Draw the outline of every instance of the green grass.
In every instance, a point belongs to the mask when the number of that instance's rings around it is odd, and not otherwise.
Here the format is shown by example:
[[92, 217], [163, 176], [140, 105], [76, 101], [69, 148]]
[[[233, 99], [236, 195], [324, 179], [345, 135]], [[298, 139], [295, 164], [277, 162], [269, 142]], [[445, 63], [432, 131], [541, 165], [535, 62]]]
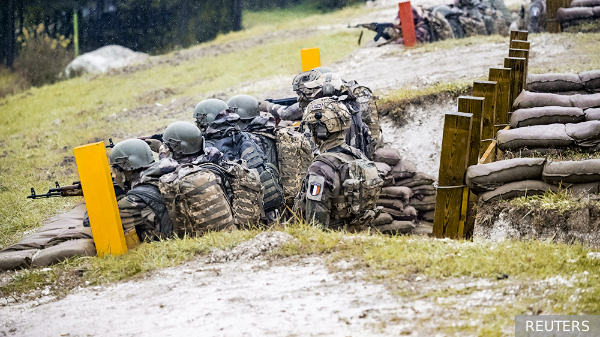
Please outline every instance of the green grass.
[[570, 190], [566, 189], [560, 189], [556, 192], [548, 191], [541, 195], [525, 196], [515, 198], [510, 200], [509, 203], [516, 207], [528, 209], [532, 210], [537, 209], [552, 210], [558, 212], [559, 214], [580, 209], [587, 207], [592, 203], [596, 203], [598, 202], [588, 200], [589, 198], [574, 196]]
[[301, 5], [290, 8], [265, 10], [261, 11], [244, 11], [243, 16], [243, 25], [244, 29], [250, 29], [257, 26], [274, 25], [280, 25], [309, 16], [318, 15], [324, 15], [324, 13], [316, 8], [304, 5]]
[[[567, 51], [556, 56], [552, 60], [541, 65], [530, 66], [528, 70], [530, 74], [539, 74], [552, 72], [557, 73], [573, 73], [597, 69], [600, 69], [600, 33], [576, 34], [568, 33], [554, 34], [544, 33], [549, 38], [543, 43], [552, 43], [562, 45]], [[535, 52], [535, 46], [531, 48]], [[535, 59], [532, 59], [532, 63], [535, 63]]]
[[416, 98], [424, 96], [435, 95], [445, 92], [455, 95], [463, 94], [470, 88], [472, 88], [473, 82], [472, 80], [457, 80], [459, 81], [447, 82], [442, 82], [423, 88], [416, 88], [412, 86], [406, 86], [390, 92], [388, 93], [380, 99], [381, 104], [406, 100], [410, 100]]

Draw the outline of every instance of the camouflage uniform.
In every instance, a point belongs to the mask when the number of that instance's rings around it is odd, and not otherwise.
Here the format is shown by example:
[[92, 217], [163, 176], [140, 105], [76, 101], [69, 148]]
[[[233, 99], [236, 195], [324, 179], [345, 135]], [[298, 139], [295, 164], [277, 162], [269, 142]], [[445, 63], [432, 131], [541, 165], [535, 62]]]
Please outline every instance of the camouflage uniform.
[[126, 195], [118, 200], [118, 206], [125, 234], [130, 233], [134, 228], [137, 233], [140, 240], [148, 242], [169, 238], [172, 234], [172, 223], [166, 208], [166, 205], [158, 189], [158, 179], [163, 175], [172, 172], [177, 167], [177, 163], [170, 159], [165, 159], [153, 164], [146, 170], [142, 172], [134, 178], [131, 184], [131, 188]]
[[278, 120], [294, 121], [298, 121], [302, 119], [303, 112], [303, 108], [301, 108], [299, 103], [296, 103], [290, 106], [279, 105], [273, 103], [269, 103], [267, 108], [267, 112], [274, 116]]

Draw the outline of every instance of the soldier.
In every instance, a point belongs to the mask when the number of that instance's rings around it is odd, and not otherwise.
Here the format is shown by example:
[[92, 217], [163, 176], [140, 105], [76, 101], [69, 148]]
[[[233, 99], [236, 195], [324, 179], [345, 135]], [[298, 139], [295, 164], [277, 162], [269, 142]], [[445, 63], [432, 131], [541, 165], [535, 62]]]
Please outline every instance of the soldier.
[[163, 141], [170, 154], [170, 157], [180, 164], [189, 163], [193, 163], [212, 162], [218, 164], [223, 156], [221, 152], [215, 147], [205, 147], [204, 139], [199, 128], [192, 124], [187, 122], [174, 122], [166, 128], [163, 137]]
[[335, 229], [352, 227], [356, 229], [364, 229], [376, 217], [380, 210], [376, 205], [383, 182], [379, 177], [374, 163], [370, 161], [357, 149], [346, 144], [344, 131], [350, 127], [351, 115], [344, 104], [333, 98], [326, 97], [315, 100], [308, 105], [303, 121], [310, 128], [314, 141], [319, 147], [321, 153], [310, 166], [303, 183], [302, 189], [297, 198], [295, 207], [296, 211], [304, 212], [307, 221], [320, 224], [327, 228]]
[[208, 127], [210, 123], [212, 123], [217, 115], [222, 111], [228, 109], [228, 104], [218, 99], [207, 99], [198, 103], [195, 108], [193, 113], [193, 117], [196, 122], [196, 126], [204, 133]]
[[168, 160], [155, 163], [150, 147], [143, 141], [138, 139], [127, 139], [116, 144], [110, 155], [110, 163], [116, 180], [124, 190], [128, 191], [125, 196], [118, 201], [118, 206], [125, 234], [135, 231], [142, 241], [150, 241], [168, 238], [172, 236], [172, 223], [167, 210], [165, 202], [158, 188], [158, 180], [162, 175], [173, 171], [176, 166], [175, 162]]

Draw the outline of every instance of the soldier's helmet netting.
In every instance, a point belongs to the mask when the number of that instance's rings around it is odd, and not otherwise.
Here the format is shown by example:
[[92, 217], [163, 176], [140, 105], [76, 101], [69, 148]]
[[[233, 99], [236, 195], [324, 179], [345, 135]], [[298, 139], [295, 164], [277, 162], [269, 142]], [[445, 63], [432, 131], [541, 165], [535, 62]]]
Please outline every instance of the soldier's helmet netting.
[[348, 110], [344, 104], [336, 99], [328, 97], [313, 100], [307, 107], [303, 117], [303, 121], [310, 129], [314, 137], [320, 139], [326, 139], [331, 135], [345, 130], [350, 127], [351, 120], [351, 116]]
[[196, 121], [197, 126], [202, 129], [206, 129], [210, 123], [212, 123], [218, 114], [222, 111], [228, 109], [228, 105], [224, 101], [217, 99], [207, 99], [198, 103], [195, 108], [193, 113], [193, 117]]
[[151, 150], [148, 144], [142, 140], [138, 139], [127, 139], [116, 144], [110, 154], [110, 165], [119, 170], [130, 171], [149, 167], [154, 162], [154, 158]]
[[196, 154], [204, 151], [204, 141], [200, 129], [193, 124], [188, 122], [174, 122], [165, 129], [163, 136], [163, 141], [175, 158], [179, 158], [183, 156]]
[[253, 97], [248, 95], [237, 95], [230, 98], [227, 103], [228, 107], [238, 114], [242, 123], [250, 123], [253, 119], [259, 115], [259, 104], [257, 100]]

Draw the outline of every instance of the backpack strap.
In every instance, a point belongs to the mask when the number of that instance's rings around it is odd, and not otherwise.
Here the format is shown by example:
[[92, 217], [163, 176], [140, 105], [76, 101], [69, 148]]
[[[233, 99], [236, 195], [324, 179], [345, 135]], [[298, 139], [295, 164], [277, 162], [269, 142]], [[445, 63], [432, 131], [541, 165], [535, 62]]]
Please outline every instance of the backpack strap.
[[131, 195], [142, 199], [153, 211], [159, 219], [160, 223], [160, 232], [168, 236], [172, 235], [173, 227], [165, 202], [157, 186], [149, 184], [140, 184], [126, 194]]

